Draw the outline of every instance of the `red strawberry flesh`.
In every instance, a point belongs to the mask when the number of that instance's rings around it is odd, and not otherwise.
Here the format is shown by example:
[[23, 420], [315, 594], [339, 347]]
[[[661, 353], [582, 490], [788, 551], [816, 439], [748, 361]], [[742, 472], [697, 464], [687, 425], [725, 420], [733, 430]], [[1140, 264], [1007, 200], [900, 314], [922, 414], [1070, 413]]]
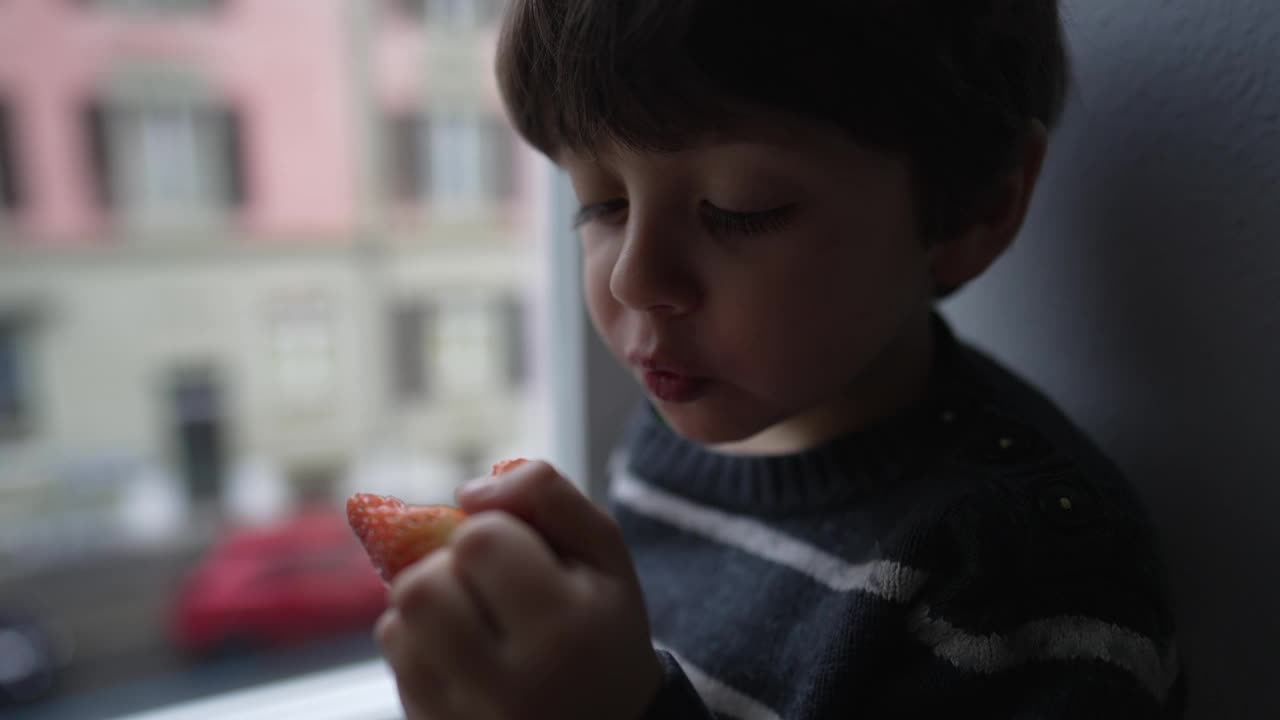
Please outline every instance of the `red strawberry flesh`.
[[[383, 579], [389, 583], [405, 568], [446, 544], [449, 534], [467, 517], [462, 510], [446, 505], [410, 505], [396, 498], [368, 493], [356, 493], [347, 500], [346, 509], [348, 522], [368, 554], [372, 563]], [[492, 466], [491, 475], [498, 476], [526, 462], [522, 459], [500, 461]]]
[[407, 566], [446, 544], [449, 534], [466, 516], [460, 509], [442, 505], [408, 505], [395, 498], [359, 492], [348, 499], [346, 510], [349, 524], [365, 548], [374, 566], [385, 581], [389, 582]]
[[513, 459], [500, 461], [494, 464], [491, 469], [491, 476], [497, 476], [509, 471], [524, 464], [529, 461], [522, 458]]

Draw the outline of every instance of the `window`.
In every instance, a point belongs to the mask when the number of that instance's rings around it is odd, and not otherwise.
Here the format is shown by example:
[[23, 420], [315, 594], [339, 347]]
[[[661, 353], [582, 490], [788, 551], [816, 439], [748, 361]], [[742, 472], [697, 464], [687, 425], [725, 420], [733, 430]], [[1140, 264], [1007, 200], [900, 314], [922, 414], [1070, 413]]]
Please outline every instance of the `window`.
[[168, 101], [95, 103], [86, 112], [90, 172], [99, 202], [122, 215], [131, 226], [161, 228], [208, 225], [244, 204], [239, 118], [236, 112], [193, 101]]
[[[198, 704], [212, 696], [245, 691], [249, 718], [308, 713], [289, 694], [351, 717], [396, 717], [395, 685], [383, 677], [366, 694], [297, 676], [377, 659], [372, 627], [386, 592], [369, 563], [355, 563], [356, 582], [311, 545], [319, 527], [336, 528], [334, 545], [356, 543], [340, 510], [352, 491], [389, 492], [412, 502], [451, 502], [455, 487], [503, 456], [546, 457], [585, 481], [564, 442], [559, 407], [586, 407], [551, 388], [551, 362], [527, 362], [527, 354], [567, 345], [541, 329], [549, 271], [546, 192], [513, 184], [516, 137], [492, 106], [490, 5], [422, 3], [422, 16], [381, 23], [375, 14], [393, 0], [329, 0], [202, 2], [62, 0], [83, 12], [3, 13], [8, 33], [41, 39], [0, 55], [1, 98], [70, 97], [66, 132], [49, 132], [38, 148], [27, 142], [27, 107], [8, 107], [3, 155], [6, 191], [49, 200], [13, 224], [0, 208], [4, 237], [20, 247], [0, 260], [0, 437], [21, 432], [21, 441], [0, 441], [0, 614], [26, 613], [68, 652], [49, 668], [53, 676], [15, 711], [19, 717], [127, 717], [190, 701], [173, 716], [220, 717], [236, 713], [233, 704]], [[274, 566], [315, 572], [242, 575], [242, 567], [217, 558], [223, 537], [261, 542]], [[408, 213], [433, 221], [423, 232], [449, 242], [412, 242], [392, 219]], [[436, 82], [439, 56], [459, 70], [448, 88]], [[219, 242], [177, 249], [170, 244], [216, 237]], [[386, 107], [405, 108], [385, 133]], [[31, 73], [30, 68], [65, 66], [75, 73]], [[386, 165], [396, 182], [367, 176]], [[498, 217], [530, 217], [530, 222], [497, 223]], [[20, 298], [38, 317], [11, 307]]]
[[429, 114], [407, 113], [391, 119], [389, 134], [391, 185], [399, 202], [429, 205], [439, 209], [476, 207], [501, 203], [510, 200], [514, 191], [513, 135], [504, 121], [495, 115], [477, 112], [439, 110]]
[[425, 17], [429, 23], [465, 28], [492, 25], [500, 16], [506, 0], [400, 0], [400, 7], [406, 13], [414, 17]]
[[303, 298], [277, 302], [272, 309], [272, 337], [275, 383], [280, 401], [285, 408], [311, 408], [331, 400], [335, 377], [333, 337], [330, 304], [322, 297]]
[[19, 183], [18, 160], [16, 156], [17, 143], [14, 137], [15, 131], [8, 104], [0, 102], [0, 212], [16, 210], [21, 202]]
[[444, 390], [453, 395], [472, 395], [492, 390], [501, 377], [501, 343], [498, 324], [490, 306], [481, 298], [450, 298], [442, 305], [434, 365]]
[[527, 370], [524, 304], [512, 294], [496, 297], [455, 298], [445, 301], [441, 306], [437, 341], [432, 344], [435, 359], [434, 370], [443, 386], [453, 393], [492, 392], [498, 388], [517, 389], [525, 382]]
[[17, 321], [0, 318], [0, 439], [22, 435], [31, 428], [31, 390], [26, 343], [28, 336], [26, 329]]

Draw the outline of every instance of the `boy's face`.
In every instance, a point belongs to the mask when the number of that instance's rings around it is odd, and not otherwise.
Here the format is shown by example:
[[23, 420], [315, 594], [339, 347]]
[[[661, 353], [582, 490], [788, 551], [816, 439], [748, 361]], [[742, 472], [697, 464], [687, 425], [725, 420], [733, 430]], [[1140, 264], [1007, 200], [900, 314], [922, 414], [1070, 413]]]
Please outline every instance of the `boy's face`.
[[568, 171], [582, 207], [578, 217], [586, 300], [595, 328], [612, 352], [641, 382], [658, 411], [676, 432], [694, 441], [740, 451], [785, 452], [798, 450], [900, 408], [920, 390], [928, 370], [930, 309], [933, 292], [929, 251], [919, 237], [908, 164], [904, 158], [865, 149], [834, 129], [793, 121], [715, 137], [671, 153], [641, 153], [610, 145], [592, 154], [563, 152], [557, 159]]

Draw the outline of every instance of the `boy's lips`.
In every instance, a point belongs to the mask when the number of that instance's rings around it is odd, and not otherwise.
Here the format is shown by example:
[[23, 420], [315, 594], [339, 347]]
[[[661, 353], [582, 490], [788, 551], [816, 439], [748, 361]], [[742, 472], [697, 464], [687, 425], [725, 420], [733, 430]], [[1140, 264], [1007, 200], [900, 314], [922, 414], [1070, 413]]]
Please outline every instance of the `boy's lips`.
[[642, 371], [644, 384], [651, 394], [661, 400], [673, 403], [685, 403], [694, 401], [704, 394], [712, 382], [710, 378], [698, 375], [693, 371], [659, 356], [639, 353], [629, 353], [627, 359], [633, 366]]
[[633, 351], [626, 354], [626, 360], [632, 366], [643, 371], [664, 373], [692, 378], [707, 378], [694, 364], [682, 362], [668, 355], [655, 353], [646, 353]]
[[662, 401], [673, 403], [687, 403], [699, 399], [710, 386], [711, 379], [683, 375], [655, 370], [651, 370], [644, 373], [644, 382], [650, 393]]

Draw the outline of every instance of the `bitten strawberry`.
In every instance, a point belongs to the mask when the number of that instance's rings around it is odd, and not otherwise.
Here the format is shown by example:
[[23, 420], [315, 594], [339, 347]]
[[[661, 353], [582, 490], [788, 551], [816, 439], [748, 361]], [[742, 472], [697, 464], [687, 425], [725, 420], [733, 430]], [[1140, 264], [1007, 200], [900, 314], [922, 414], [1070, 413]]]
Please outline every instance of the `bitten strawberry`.
[[364, 493], [358, 493], [348, 498], [346, 506], [348, 522], [366, 550], [375, 568], [388, 583], [407, 566], [445, 544], [450, 533], [466, 517], [462, 511], [446, 505], [407, 505], [397, 498]]
[[[410, 505], [394, 497], [365, 493], [355, 493], [346, 502], [347, 521], [363, 545], [377, 571], [388, 584], [406, 567], [444, 545], [450, 534], [467, 516], [461, 510], [447, 505]], [[493, 466], [491, 475], [497, 476], [523, 463], [523, 459], [500, 461]]]
[[491, 476], [498, 476], [527, 462], [528, 461], [520, 457], [516, 459], [512, 459], [500, 461], [494, 464], [491, 469]]

